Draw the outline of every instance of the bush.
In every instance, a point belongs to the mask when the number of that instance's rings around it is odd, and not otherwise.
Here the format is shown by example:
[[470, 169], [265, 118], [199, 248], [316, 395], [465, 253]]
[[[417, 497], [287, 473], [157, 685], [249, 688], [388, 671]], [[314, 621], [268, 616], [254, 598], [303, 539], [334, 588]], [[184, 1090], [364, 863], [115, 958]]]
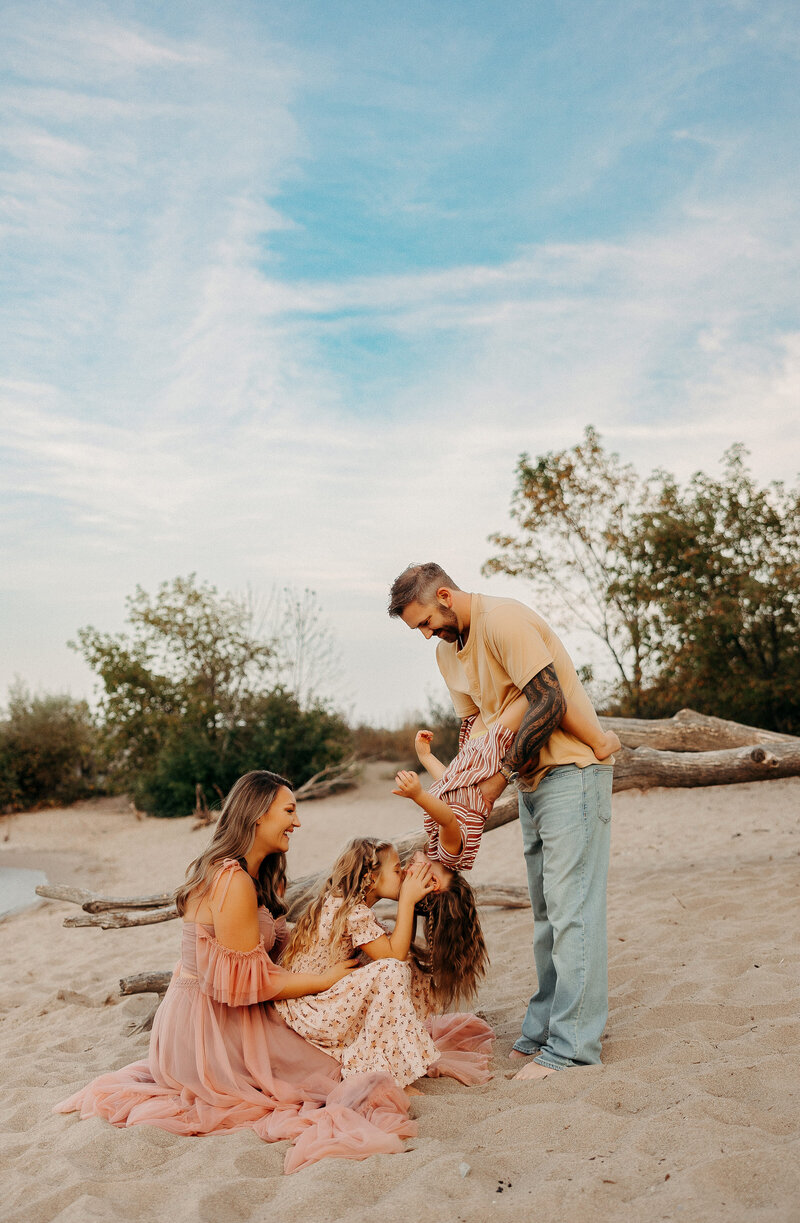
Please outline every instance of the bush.
[[[140, 588], [128, 601], [130, 633], [111, 636], [88, 626], [78, 633], [80, 652], [104, 682], [100, 705], [103, 747], [115, 786], [129, 791], [139, 807], [156, 816], [182, 816], [194, 809], [197, 784], [201, 785], [209, 801], [228, 791], [237, 777], [254, 768], [266, 768], [287, 776], [297, 787], [322, 768], [339, 762], [351, 749], [350, 733], [344, 720], [323, 702], [313, 699], [304, 683], [305, 700], [281, 685], [286, 641], [266, 636], [248, 601], [220, 595], [213, 586], [197, 583], [193, 576], [163, 584], [153, 598]], [[296, 613], [307, 619], [306, 603]]]
[[10, 690], [7, 716], [0, 723], [0, 809], [17, 810], [46, 803], [53, 805], [70, 803], [96, 792], [96, 734], [87, 704], [64, 695], [50, 695], [31, 697], [24, 687], [18, 686]]
[[461, 722], [450, 705], [440, 704], [431, 697], [427, 714], [418, 716], [395, 729], [360, 724], [352, 732], [353, 750], [360, 759], [371, 758], [393, 762], [406, 761], [409, 767], [418, 769], [414, 748], [414, 740], [417, 730], [424, 727], [432, 730], [434, 734], [433, 753], [445, 763], [449, 763], [458, 752], [458, 740]]

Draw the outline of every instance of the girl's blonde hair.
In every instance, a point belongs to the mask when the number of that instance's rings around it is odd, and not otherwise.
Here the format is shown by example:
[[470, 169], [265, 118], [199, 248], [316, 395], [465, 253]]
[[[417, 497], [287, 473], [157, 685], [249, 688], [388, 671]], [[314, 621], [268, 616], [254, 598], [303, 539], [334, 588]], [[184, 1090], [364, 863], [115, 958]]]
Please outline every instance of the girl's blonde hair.
[[[179, 915], [183, 916], [190, 895], [200, 888], [200, 896], [208, 891], [216, 872], [214, 868], [227, 858], [237, 859], [246, 868], [244, 860], [254, 842], [256, 821], [271, 807], [282, 787], [291, 790], [291, 783], [281, 776], [265, 770], [255, 770], [246, 774], [235, 783], [225, 801], [209, 845], [187, 868], [186, 882], [175, 891], [175, 902]], [[281, 895], [286, 881], [286, 858], [284, 853], [274, 853], [264, 858], [255, 881], [259, 904], [265, 906], [276, 917], [287, 911]]]
[[413, 943], [411, 954], [418, 966], [430, 979], [431, 990], [437, 1011], [442, 1012], [451, 1008], [461, 999], [468, 1000], [474, 996], [488, 966], [489, 958], [478, 914], [477, 902], [472, 888], [458, 871], [453, 871], [448, 890], [429, 893], [416, 906], [416, 913], [424, 917], [426, 946]]
[[316, 944], [323, 905], [328, 896], [341, 897], [343, 902], [337, 909], [333, 921], [328, 945], [332, 964], [337, 957], [336, 946], [345, 933], [348, 917], [357, 905], [365, 903], [366, 897], [382, 866], [381, 856], [395, 847], [390, 842], [370, 837], [360, 837], [350, 841], [335, 862], [327, 879], [298, 919], [281, 960], [282, 967], [290, 967], [293, 960]]

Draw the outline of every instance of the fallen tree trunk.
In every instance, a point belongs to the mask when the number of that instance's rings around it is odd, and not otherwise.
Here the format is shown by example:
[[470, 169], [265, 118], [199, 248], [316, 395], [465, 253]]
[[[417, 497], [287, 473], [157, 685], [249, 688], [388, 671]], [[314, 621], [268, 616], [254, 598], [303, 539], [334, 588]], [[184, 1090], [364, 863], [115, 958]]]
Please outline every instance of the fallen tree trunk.
[[660, 750], [698, 752], [745, 746], [762, 743], [800, 742], [796, 737], [782, 734], [702, 714], [690, 709], [681, 709], [672, 718], [654, 719], [641, 719], [614, 717], [601, 717], [600, 721], [606, 729], [615, 731], [625, 747], [634, 748], [644, 746]]
[[800, 775], [800, 738], [786, 742], [775, 742], [768, 745], [753, 745], [712, 752], [664, 752], [645, 747], [623, 750], [618, 754], [614, 772], [614, 792], [635, 788], [646, 789], [658, 786], [671, 787], [692, 787], [738, 783]]
[[110, 911], [95, 913], [85, 913], [78, 916], [65, 918], [63, 923], [64, 927], [98, 927], [102, 929], [112, 929], [136, 927], [163, 922], [177, 918], [178, 914], [174, 904], [161, 908], [155, 908], [133, 913], [126, 911]]

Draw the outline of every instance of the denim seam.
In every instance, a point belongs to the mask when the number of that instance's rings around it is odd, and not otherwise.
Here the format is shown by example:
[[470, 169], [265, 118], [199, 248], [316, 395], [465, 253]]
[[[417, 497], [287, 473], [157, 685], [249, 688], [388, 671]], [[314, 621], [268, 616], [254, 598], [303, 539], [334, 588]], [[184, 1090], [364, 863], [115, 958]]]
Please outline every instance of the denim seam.
[[586, 948], [586, 870], [588, 851], [588, 842], [589, 814], [587, 808], [586, 781], [583, 769], [581, 775], [584, 842], [581, 864], [581, 939], [582, 961], [582, 984], [581, 995], [574, 1022], [573, 1049], [576, 1057], [579, 1053], [578, 1044], [578, 1036], [581, 1017], [586, 995], [587, 979]]

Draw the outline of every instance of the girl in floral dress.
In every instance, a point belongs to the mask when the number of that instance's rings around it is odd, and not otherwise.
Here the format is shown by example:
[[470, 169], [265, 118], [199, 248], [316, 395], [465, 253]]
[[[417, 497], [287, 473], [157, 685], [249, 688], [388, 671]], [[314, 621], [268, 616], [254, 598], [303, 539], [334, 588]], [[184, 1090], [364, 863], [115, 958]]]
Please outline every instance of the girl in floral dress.
[[[466, 921], [467, 939], [463, 939], [461, 896], [447, 899], [443, 908], [449, 915], [455, 898], [456, 918], [445, 937], [432, 915], [438, 913], [455, 874], [417, 854], [404, 874], [394, 845], [372, 838], [356, 838], [341, 853], [322, 889], [299, 919], [282, 961], [294, 971], [322, 972], [333, 962], [360, 952], [368, 963], [320, 995], [282, 1000], [275, 1006], [287, 1025], [341, 1063], [343, 1076], [377, 1070], [389, 1072], [397, 1084], [406, 1087], [418, 1077], [448, 1075], [468, 1084], [486, 1081], [493, 1034], [487, 1024], [472, 1014], [436, 1014], [463, 993], [471, 993], [485, 966], [486, 952], [474, 908], [474, 922]], [[398, 901], [395, 928], [390, 932], [377, 921], [371, 908], [381, 897]], [[418, 910], [425, 911], [430, 942], [427, 951], [411, 947]]]
[[[361, 1159], [370, 1154], [402, 1151], [402, 1138], [416, 1134], [416, 1124], [409, 1119], [407, 1098], [387, 1072], [355, 1073], [344, 1079], [342, 1064], [286, 1026], [276, 1011], [277, 1001], [322, 993], [359, 976], [355, 960], [343, 957], [318, 971], [289, 970], [276, 962], [287, 936], [282, 895], [289, 838], [299, 822], [289, 782], [261, 769], [242, 776], [228, 795], [208, 848], [188, 869], [186, 883], [176, 892], [176, 904], [183, 921], [181, 957], [153, 1025], [148, 1057], [98, 1078], [58, 1105], [55, 1111], [102, 1117], [118, 1127], [144, 1123], [186, 1136], [251, 1127], [263, 1140], [292, 1139], [284, 1169], [290, 1173], [325, 1156]], [[420, 1050], [420, 1064], [437, 1056], [430, 1039]], [[360, 1035], [358, 1019], [350, 1032], [355, 1040]]]

